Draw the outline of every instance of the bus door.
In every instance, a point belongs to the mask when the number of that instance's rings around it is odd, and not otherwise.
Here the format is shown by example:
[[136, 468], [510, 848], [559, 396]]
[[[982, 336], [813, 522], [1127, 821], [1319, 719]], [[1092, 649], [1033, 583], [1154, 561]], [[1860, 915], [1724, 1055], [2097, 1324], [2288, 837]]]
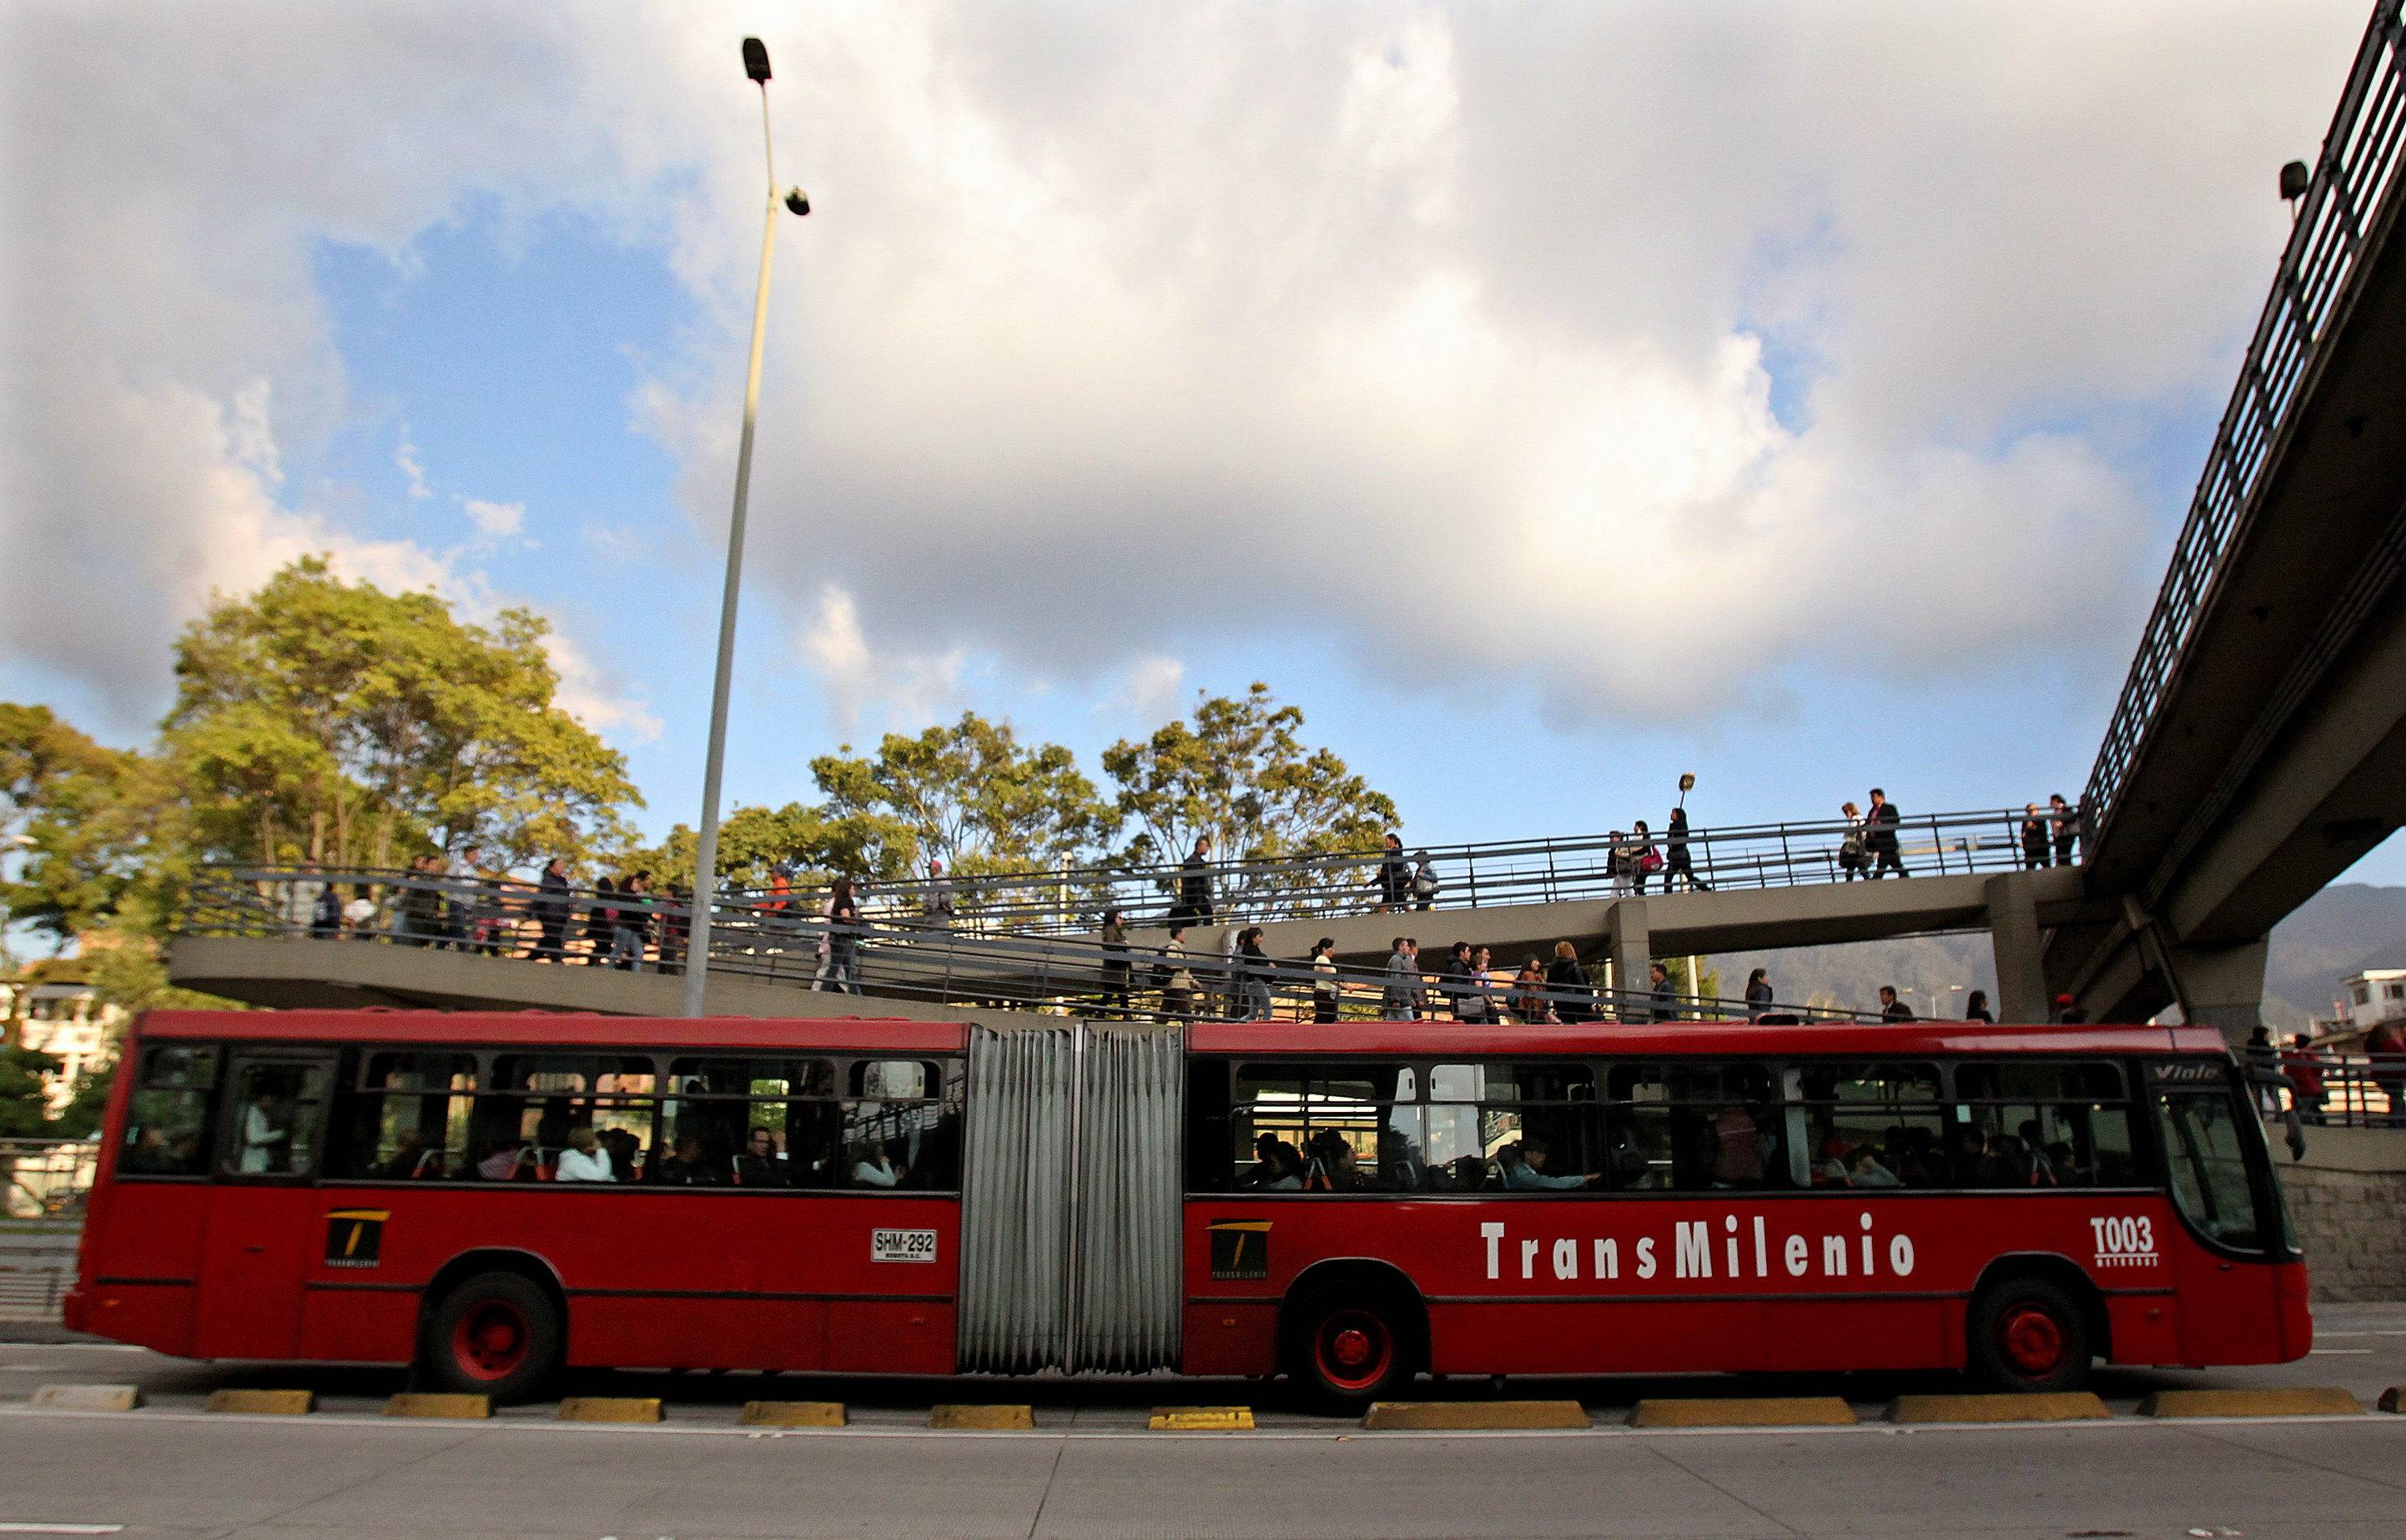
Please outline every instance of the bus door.
[[297, 1353], [303, 1281], [311, 1246], [325, 1244], [326, 1227], [314, 1184], [322, 1151], [326, 1107], [336, 1057], [331, 1050], [236, 1050], [227, 1076], [198, 1305], [195, 1354], [214, 1358], [290, 1358]]
[[2194, 1244], [2174, 1245], [2174, 1237], [2146, 1235], [2144, 1220], [2106, 1220], [2099, 1233], [2100, 1256], [2169, 1254], [2174, 1259], [2171, 1280], [2178, 1289], [2183, 1358], [2190, 1364], [2257, 1361], [2264, 1340], [2278, 1341], [2275, 1258], [2286, 1255], [2279, 1203], [2259, 1119], [2224, 1064], [2191, 1060], [2150, 1066], [2157, 1130], [2172, 1202]]

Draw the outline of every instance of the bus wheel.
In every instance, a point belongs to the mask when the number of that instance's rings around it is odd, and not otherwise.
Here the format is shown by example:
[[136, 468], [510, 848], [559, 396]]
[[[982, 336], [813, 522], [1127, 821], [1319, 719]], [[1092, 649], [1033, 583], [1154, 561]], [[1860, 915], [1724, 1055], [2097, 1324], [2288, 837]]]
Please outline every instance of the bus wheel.
[[423, 1357], [431, 1378], [446, 1391], [486, 1394], [498, 1403], [526, 1398], [554, 1371], [559, 1360], [562, 1335], [558, 1311], [543, 1290], [520, 1274], [497, 1271], [474, 1276], [447, 1293], [428, 1320]]
[[2086, 1378], [2093, 1356], [2084, 1316], [2074, 1300], [2060, 1287], [2043, 1279], [2010, 1279], [1985, 1292], [1974, 1304], [1969, 1321], [1971, 1367], [1980, 1378], [2009, 1391], [2030, 1392], [2061, 1392], [2074, 1388]]
[[1406, 1340], [1396, 1324], [1396, 1314], [1382, 1298], [1365, 1298], [1351, 1291], [1326, 1291], [1312, 1297], [1298, 1312], [1291, 1373], [1311, 1401], [1329, 1410], [1356, 1413], [1408, 1378]]

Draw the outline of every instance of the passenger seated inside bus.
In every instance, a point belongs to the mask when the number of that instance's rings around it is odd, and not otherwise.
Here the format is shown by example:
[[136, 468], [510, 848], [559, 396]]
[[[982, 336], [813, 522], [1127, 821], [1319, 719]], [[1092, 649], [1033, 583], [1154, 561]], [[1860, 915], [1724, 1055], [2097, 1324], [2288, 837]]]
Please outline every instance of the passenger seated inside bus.
[[719, 1171], [705, 1158], [701, 1140], [698, 1136], [686, 1135], [676, 1139], [672, 1155], [656, 1161], [652, 1180], [662, 1185], [696, 1186], [723, 1185]]
[[1535, 1191], [1567, 1190], [1596, 1185], [1602, 1180], [1602, 1173], [1551, 1175], [1545, 1170], [1551, 1154], [1546, 1143], [1525, 1137], [1520, 1143], [1505, 1146], [1499, 1152], [1504, 1186], [1507, 1191]]
[[610, 1155], [602, 1147], [599, 1137], [590, 1125], [581, 1125], [571, 1130], [567, 1137], [567, 1145], [555, 1163], [552, 1180], [557, 1182], [611, 1182], [616, 1180]]
[[446, 1175], [444, 1151], [427, 1149], [421, 1135], [414, 1129], [403, 1129], [396, 1139], [394, 1151], [374, 1173], [382, 1180], [437, 1180]]
[[622, 1182], [636, 1182], [643, 1180], [642, 1144], [632, 1130], [613, 1127], [602, 1131], [599, 1136], [601, 1145], [610, 1157], [614, 1180]]
[[881, 1142], [871, 1141], [863, 1147], [852, 1168], [853, 1185], [884, 1188], [899, 1187], [908, 1171], [900, 1163], [903, 1148], [900, 1140]]
[[1311, 1141], [1312, 1154], [1308, 1164], [1302, 1185], [1304, 1190], [1322, 1192], [1352, 1192], [1363, 1190], [1366, 1185], [1361, 1176], [1355, 1152], [1341, 1134], [1333, 1129], [1323, 1129], [1313, 1136]]
[[504, 1181], [516, 1180], [532, 1180], [536, 1160], [536, 1151], [532, 1144], [513, 1140], [488, 1140], [477, 1147], [484, 1151], [462, 1175], [488, 1181]]
[[780, 1187], [785, 1185], [785, 1160], [778, 1151], [775, 1136], [769, 1128], [756, 1127], [751, 1129], [746, 1151], [736, 1158], [734, 1179], [737, 1185], [750, 1187]]

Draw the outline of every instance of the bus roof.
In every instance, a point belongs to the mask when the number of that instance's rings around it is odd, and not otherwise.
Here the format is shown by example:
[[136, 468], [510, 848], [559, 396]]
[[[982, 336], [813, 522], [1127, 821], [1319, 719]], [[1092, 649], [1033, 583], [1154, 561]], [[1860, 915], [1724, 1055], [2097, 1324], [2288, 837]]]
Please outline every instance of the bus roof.
[[406, 1010], [372, 1009], [253, 1011], [159, 1010], [146, 1012], [135, 1025], [136, 1036], [152, 1038], [209, 1038], [273, 1042], [400, 1042], [479, 1047], [493, 1046], [673, 1048], [829, 1052], [960, 1052], [967, 1042], [966, 1024], [884, 1018], [655, 1018], [583, 1012]]
[[[1189, 1034], [1195, 1053], [1285, 1055], [1592, 1053], [1602, 1055], [1946, 1055], [1996, 1053], [2108, 1055], [2227, 1053], [2224, 1038], [2213, 1028], [2098, 1024], [1992, 1024], [1946, 1021], [1776, 1024], [1734, 1022], [1535, 1025], [1467, 1025], [1446, 1022], [1358, 1021], [1326, 1024], [1197, 1022]], [[966, 1024], [881, 1018], [661, 1018], [546, 1011], [435, 1011], [373, 1009], [254, 1011], [158, 1010], [142, 1015], [136, 1035], [156, 1038], [220, 1038], [273, 1042], [421, 1042], [463, 1046], [598, 1046], [829, 1052], [960, 1052], [969, 1035]], [[1039, 1018], [1030, 1024], [1068, 1024], [1064, 1018]]]
[[1196, 1053], [1409, 1055], [1450, 1054], [1585, 1053], [1618, 1056], [1838, 1054], [1861, 1057], [2006, 1053], [2100, 1055], [2227, 1053], [2228, 1045], [2213, 1028], [2094, 1024], [1993, 1024], [1963, 1022], [1755, 1024], [1743, 1021], [1537, 1025], [1465, 1025], [1444, 1022], [1360, 1022], [1306, 1026], [1277, 1023], [1197, 1023], [1189, 1044]]

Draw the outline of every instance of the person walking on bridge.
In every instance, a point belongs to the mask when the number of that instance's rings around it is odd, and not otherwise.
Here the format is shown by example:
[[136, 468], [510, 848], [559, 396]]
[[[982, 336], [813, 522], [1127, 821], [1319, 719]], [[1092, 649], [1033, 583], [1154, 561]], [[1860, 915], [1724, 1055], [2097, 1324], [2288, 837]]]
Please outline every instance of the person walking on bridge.
[[2026, 803], [2026, 816], [2019, 827], [2019, 840], [2025, 869], [2042, 869], [2049, 867], [2050, 829], [2048, 818], [2041, 814], [2037, 802]]
[[1871, 806], [1867, 816], [1866, 845], [1875, 864], [1870, 878], [1877, 881], [1892, 869], [1901, 879], [1911, 875], [1901, 860], [1899, 839], [1900, 812], [1887, 799], [1883, 789], [1875, 787], [1870, 790]]
[[1910, 1023], [1916, 1019], [1912, 1010], [1902, 1001], [1895, 987], [1883, 984], [1878, 991], [1881, 1020], [1889, 1023]]
[[1387, 977], [1382, 995], [1382, 1012], [1385, 1019], [1393, 1021], [1412, 1021], [1420, 1019], [1422, 980], [1417, 959], [1417, 942], [1412, 937], [1396, 937], [1394, 941], [1394, 950], [1385, 968]]
[[[1636, 897], [1645, 897], [1649, 875], [1661, 869], [1663, 864], [1662, 854], [1653, 842], [1649, 825], [1642, 819], [1635, 823], [1629, 847], [1629, 872]], [[1667, 877], [1663, 892], [1668, 893]]]
[[1404, 911], [1410, 880], [1410, 870], [1399, 835], [1391, 832], [1385, 835], [1383, 853], [1375, 871], [1373, 881], [1379, 894], [1378, 912], [1394, 912]]
[[1749, 1021], [1756, 1021], [1773, 1009], [1774, 992], [1765, 968], [1756, 967], [1749, 974], [1744, 993]]
[[1182, 864], [1179, 881], [1180, 902], [1168, 917], [1173, 924], [1184, 922], [1210, 923], [1214, 919], [1215, 909], [1210, 863], [1211, 841], [1208, 833], [1196, 836], [1190, 854]]
[[529, 954], [535, 958], [554, 962], [565, 961], [565, 938], [571, 911], [570, 884], [563, 858], [556, 855], [547, 860], [538, 880], [538, 896], [533, 907], [539, 933]]
[[2049, 799], [2055, 861], [2055, 865], [2068, 867], [2073, 864], [2074, 846], [2079, 831], [2080, 817], [2061, 794], [2053, 794]]
[[1674, 879], [1683, 879], [1688, 889], [1693, 891], [1711, 891], [1710, 884], [1697, 878], [1691, 864], [1688, 820], [1683, 807], [1675, 807], [1671, 813], [1665, 840], [1666, 862], [1663, 890], [1666, 896], [1673, 890], [1672, 885]]

